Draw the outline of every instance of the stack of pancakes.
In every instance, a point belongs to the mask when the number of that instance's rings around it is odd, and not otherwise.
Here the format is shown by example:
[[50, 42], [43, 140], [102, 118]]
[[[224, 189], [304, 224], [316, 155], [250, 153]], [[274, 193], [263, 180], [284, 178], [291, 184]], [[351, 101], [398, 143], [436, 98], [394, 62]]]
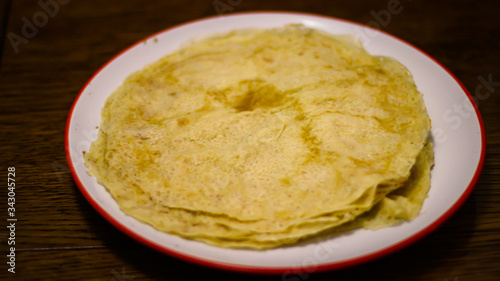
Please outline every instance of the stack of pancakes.
[[375, 229], [411, 220], [417, 216], [430, 186], [430, 171], [433, 161], [432, 145], [427, 141], [430, 124], [422, 96], [418, 91], [408, 70], [393, 58], [370, 55], [355, 38], [348, 36], [334, 36], [298, 25], [289, 26], [266, 30], [238, 30], [192, 43], [133, 74], [109, 97], [103, 109], [99, 136], [84, 157], [90, 173], [107, 188], [124, 212], [162, 231], [224, 247], [262, 249], [287, 245], [320, 233], [363, 227]]

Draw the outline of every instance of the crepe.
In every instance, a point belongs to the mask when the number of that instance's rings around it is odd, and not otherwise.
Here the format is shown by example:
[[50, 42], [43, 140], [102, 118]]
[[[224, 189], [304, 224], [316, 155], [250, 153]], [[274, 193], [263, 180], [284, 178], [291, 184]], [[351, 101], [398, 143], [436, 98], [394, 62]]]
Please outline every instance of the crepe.
[[[110, 192], [125, 212], [163, 231], [221, 246], [263, 249], [293, 243], [310, 236], [342, 226], [378, 206], [392, 203], [407, 206], [408, 202], [398, 198], [414, 198], [413, 193], [403, 194], [395, 199], [391, 192], [416, 181], [423, 182], [415, 193], [425, 197], [432, 158], [428, 150], [423, 150], [430, 128], [430, 123], [423, 100], [406, 68], [392, 58], [369, 55], [355, 38], [347, 36], [334, 36], [298, 25], [290, 25], [282, 28], [263, 30], [238, 30], [190, 44], [131, 75], [108, 99], [103, 109], [99, 135], [84, 157], [89, 170]], [[378, 218], [378, 225], [393, 225], [395, 220]], [[424, 157], [424, 164], [415, 165], [419, 153]], [[421, 172], [416, 176], [410, 177], [412, 168]], [[423, 200], [418, 199], [414, 209], [418, 211]], [[414, 219], [414, 215], [400, 219]]]

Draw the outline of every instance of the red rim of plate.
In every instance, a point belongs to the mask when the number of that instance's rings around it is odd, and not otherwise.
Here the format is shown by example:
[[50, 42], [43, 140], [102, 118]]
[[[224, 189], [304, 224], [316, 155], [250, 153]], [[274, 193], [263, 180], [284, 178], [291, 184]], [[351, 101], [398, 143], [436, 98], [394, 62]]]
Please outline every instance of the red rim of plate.
[[213, 19], [222, 16], [212, 16], [194, 20], [168, 28], [145, 38], [130, 46], [116, 55], [95, 72], [87, 82], [77, 96], [70, 110], [67, 120], [65, 136], [65, 149], [68, 165], [75, 181], [81, 192], [96, 210], [113, 225], [126, 234], [149, 247], [161, 252], [181, 259], [190, 262], [205, 266], [227, 270], [251, 273], [268, 274], [291, 274], [294, 272], [318, 272], [343, 268], [367, 262], [382, 257], [399, 250], [417, 241], [433, 231], [442, 224], [454, 213], [461, 207], [472, 191], [480, 176], [484, 162], [486, 147], [486, 140], [483, 120], [477, 107], [471, 95], [462, 83], [458, 80], [454, 74], [435, 59], [417, 47], [392, 35], [380, 30], [354, 22], [343, 19], [308, 13], [264, 11], [256, 11], [231, 14], [223, 17], [258, 14], [276, 14], [305, 16], [340, 21], [361, 27], [371, 29], [391, 37], [401, 42], [418, 51], [432, 60], [449, 74], [460, 86], [473, 105], [480, 126], [481, 134], [481, 155], [475, 173], [468, 186], [459, 199], [440, 217], [427, 227], [398, 243], [387, 247], [381, 250], [358, 257], [343, 261], [324, 264], [301, 267], [264, 267], [234, 264], [209, 260], [189, 255], [166, 247], [151, 241], [134, 232], [122, 224], [102, 208], [92, 197], [88, 192], [80, 180], [74, 168], [70, 153], [69, 140], [69, 132], [73, 111], [83, 92], [95, 77], [106, 67], [117, 58], [126, 52], [145, 41], [158, 35], [173, 29], [205, 20]]

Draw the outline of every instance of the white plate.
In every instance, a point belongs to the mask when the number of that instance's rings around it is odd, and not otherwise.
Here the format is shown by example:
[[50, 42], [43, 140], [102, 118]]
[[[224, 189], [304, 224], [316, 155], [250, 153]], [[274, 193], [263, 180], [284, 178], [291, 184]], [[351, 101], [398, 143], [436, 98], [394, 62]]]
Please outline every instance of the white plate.
[[[294, 13], [244, 13], [203, 19], [172, 28], [149, 37], [127, 49], [112, 59], [91, 78], [76, 98], [68, 118], [66, 132], [66, 150], [68, 162], [77, 185], [86, 198], [104, 217], [121, 230], [141, 242], [162, 252], [197, 263], [226, 269], [251, 272], [270, 273], [310, 272], [343, 267], [374, 259], [406, 246], [433, 230], [457, 210], [470, 193], [479, 176], [485, 154], [485, 135], [480, 115], [476, 107], [472, 105], [470, 94], [452, 74], [431, 57], [414, 47], [388, 34], [347, 21], [315, 15]], [[194, 36], [202, 36], [216, 32], [226, 32], [234, 29], [250, 27], [270, 28], [282, 26], [289, 23], [301, 23], [305, 26], [323, 30], [333, 34], [352, 34], [358, 36], [371, 54], [392, 56], [404, 64], [413, 75], [418, 88], [422, 92], [433, 127], [431, 132], [435, 143], [435, 165], [432, 171], [431, 187], [420, 216], [410, 223], [375, 231], [359, 230], [349, 234], [310, 243], [262, 251], [225, 249], [163, 233], [123, 213], [105, 188], [97, 183], [95, 178], [88, 175], [83, 162], [82, 151], [87, 151], [90, 145], [97, 137], [101, 109], [106, 99], [122, 82], [129, 74], [161, 58]]]

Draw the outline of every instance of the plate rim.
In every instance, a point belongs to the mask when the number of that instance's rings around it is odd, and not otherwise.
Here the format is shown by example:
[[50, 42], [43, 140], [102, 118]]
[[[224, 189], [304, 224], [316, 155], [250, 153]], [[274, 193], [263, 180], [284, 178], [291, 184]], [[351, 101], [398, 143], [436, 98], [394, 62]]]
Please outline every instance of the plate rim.
[[[272, 11], [260, 10], [256, 11], [238, 12], [225, 15], [216, 15], [199, 18], [171, 26], [146, 37], [129, 46], [113, 56], [95, 72], [86, 82], [80, 90], [73, 103], [67, 117], [65, 132], [65, 150], [67, 162], [74, 181], [82, 194], [95, 210], [116, 228], [135, 240], [159, 252], [196, 264], [225, 270], [250, 273], [267, 274], [290, 274], [298, 269], [304, 272], [319, 272], [344, 268], [368, 262], [390, 254], [408, 246], [416, 242], [435, 230], [453, 215], [464, 203], [471, 193], [478, 181], [484, 165], [486, 150], [486, 137], [483, 120], [476, 104], [471, 94], [454, 74], [441, 63], [421, 49], [406, 41], [384, 31], [359, 23], [341, 18], [305, 12], [285, 11]], [[357, 257], [345, 260], [316, 265], [302, 266], [289, 266], [269, 267], [235, 264], [211, 260], [187, 254], [152, 241], [133, 231], [124, 225], [110, 214], [92, 197], [79, 178], [71, 157], [69, 139], [71, 123], [74, 110], [84, 91], [94, 79], [101, 72], [110, 64], [125, 53], [148, 40], [152, 39], [163, 33], [202, 21], [226, 17], [250, 16], [252, 15], [289, 15], [315, 17], [322, 19], [334, 20], [379, 32], [400, 42], [419, 52], [430, 59], [448, 74], [458, 84], [473, 106], [478, 121], [481, 134], [481, 150], [479, 160], [474, 174], [466, 189], [451, 207], [431, 224], [401, 241], [376, 251]]]

